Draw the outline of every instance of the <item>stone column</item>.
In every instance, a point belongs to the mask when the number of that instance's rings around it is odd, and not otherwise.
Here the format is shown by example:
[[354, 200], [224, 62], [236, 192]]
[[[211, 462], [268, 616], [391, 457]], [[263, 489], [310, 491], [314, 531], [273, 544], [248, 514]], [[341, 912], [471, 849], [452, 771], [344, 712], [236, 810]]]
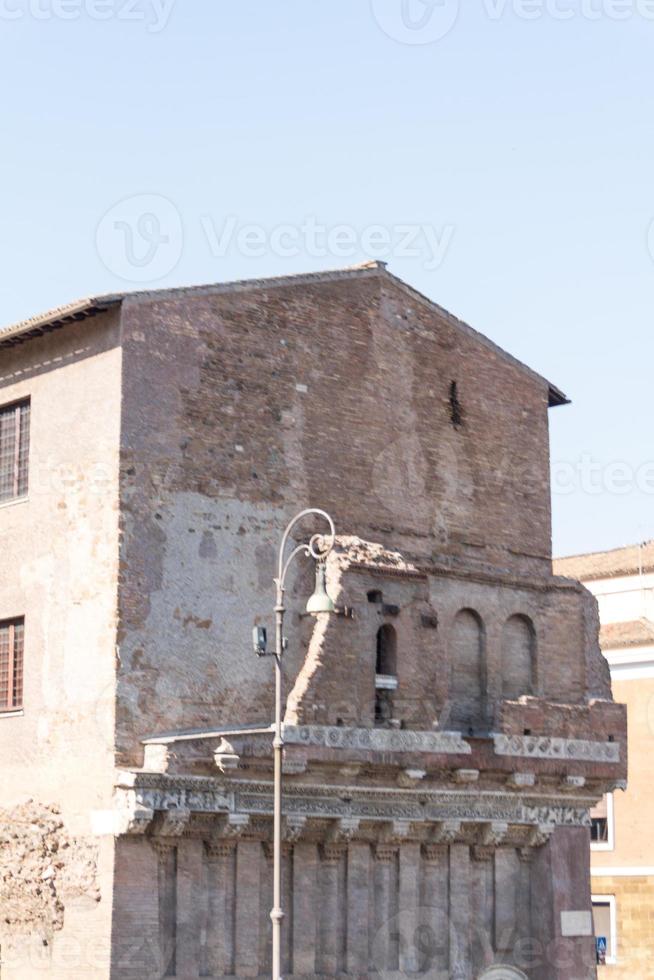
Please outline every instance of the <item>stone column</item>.
[[312, 975], [316, 970], [317, 917], [319, 911], [317, 899], [317, 870], [318, 864], [317, 847], [314, 843], [299, 842], [294, 845], [293, 854], [293, 964], [292, 973]]
[[202, 905], [204, 897], [203, 880], [203, 842], [199, 839], [181, 838], [177, 846], [177, 924], [176, 975], [185, 980], [194, 980], [200, 976], [200, 962]]
[[450, 849], [450, 876], [449, 927], [449, 958], [450, 980], [468, 980], [472, 975], [470, 940], [471, 940], [471, 914], [470, 891], [471, 886], [470, 863], [470, 850], [467, 844], [451, 844]]
[[208, 847], [208, 867], [207, 871], [209, 912], [208, 914], [207, 949], [206, 961], [209, 975], [218, 977], [233, 974], [234, 948], [235, 855], [236, 850], [234, 841], [217, 842]]
[[367, 843], [357, 842], [349, 843], [347, 861], [347, 907], [346, 972], [354, 974], [364, 974], [368, 972], [369, 939], [368, 935], [370, 890], [370, 847]]
[[[494, 914], [494, 943], [497, 950], [503, 954], [512, 951], [517, 938], [528, 937], [529, 927], [523, 932], [519, 923], [520, 908], [528, 897], [521, 894], [521, 865], [516, 848], [500, 848], [495, 851], [494, 868], [495, 901]], [[527, 911], [530, 903], [526, 901]]]
[[423, 858], [424, 870], [422, 904], [425, 911], [424, 917], [429, 926], [428, 936], [431, 962], [425, 966], [426, 972], [432, 975], [445, 975], [448, 969], [449, 923], [449, 871], [448, 846], [441, 844], [426, 844], [423, 848]]
[[420, 845], [416, 843], [402, 843], [399, 852], [399, 913], [401, 940], [399, 954], [399, 969], [404, 975], [419, 972], [421, 955], [418, 946], [418, 934], [420, 903]]
[[341, 971], [344, 962], [343, 935], [342, 922], [343, 918], [341, 903], [339, 899], [339, 875], [347, 849], [346, 845], [337, 843], [328, 843], [322, 846], [319, 873], [320, 888], [319, 892], [318, 925], [318, 952], [317, 972], [328, 975], [335, 975]]
[[595, 980], [597, 973], [592, 924], [590, 889], [590, 851], [588, 829], [581, 827], [560, 827], [555, 830], [548, 844], [535, 849], [531, 864], [532, 934], [542, 952], [539, 962], [529, 973], [533, 980]]
[[242, 977], [253, 977], [259, 974], [258, 942], [259, 938], [260, 867], [262, 844], [258, 841], [238, 840], [236, 855], [236, 905], [235, 928], [235, 975]]
[[397, 930], [396, 880], [397, 874], [398, 850], [397, 845], [381, 843], [375, 847], [374, 880], [374, 933], [372, 945], [372, 966], [381, 973], [398, 970], [397, 944], [392, 939]]

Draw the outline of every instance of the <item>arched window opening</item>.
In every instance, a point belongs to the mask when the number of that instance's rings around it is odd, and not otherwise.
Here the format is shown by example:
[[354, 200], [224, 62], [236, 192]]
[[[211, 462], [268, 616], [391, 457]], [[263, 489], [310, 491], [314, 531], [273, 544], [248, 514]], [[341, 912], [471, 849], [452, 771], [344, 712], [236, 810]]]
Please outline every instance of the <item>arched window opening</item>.
[[484, 652], [485, 635], [482, 620], [474, 610], [466, 609], [460, 611], [456, 616], [452, 630], [450, 655], [451, 663], [450, 688], [451, 722], [458, 729], [467, 733], [473, 733], [484, 726], [485, 657]]
[[375, 693], [375, 725], [382, 726], [389, 724], [393, 718], [393, 696], [397, 686], [397, 640], [395, 628], [389, 624], [384, 624], [378, 630], [376, 640]]
[[377, 633], [376, 646], [376, 674], [395, 676], [397, 672], [397, 643], [396, 632], [393, 626], [389, 624], [384, 624], [379, 629]]
[[502, 639], [502, 694], [505, 699], [516, 699], [524, 695], [532, 695], [534, 691], [535, 657], [536, 646], [534, 626], [530, 619], [524, 615], [514, 615], [509, 618], [504, 625]]

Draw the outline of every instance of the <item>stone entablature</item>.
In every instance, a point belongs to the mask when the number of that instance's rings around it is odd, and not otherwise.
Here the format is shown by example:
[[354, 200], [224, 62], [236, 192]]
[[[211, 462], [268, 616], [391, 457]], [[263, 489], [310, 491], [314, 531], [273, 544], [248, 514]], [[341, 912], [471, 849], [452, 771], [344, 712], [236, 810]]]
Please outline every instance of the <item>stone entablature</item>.
[[[589, 825], [588, 809], [595, 801], [597, 795], [583, 794], [560, 796], [552, 792], [507, 793], [499, 791], [481, 791], [472, 795], [466, 790], [379, 790], [349, 785], [290, 784], [285, 789], [284, 811], [299, 837], [304, 832], [327, 838], [344, 823], [349, 827], [349, 836], [367, 839], [388, 839], [389, 826], [393, 835], [408, 839], [425, 842], [443, 840], [443, 829], [457, 825], [453, 839], [467, 839], [476, 825], [487, 828], [481, 843], [492, 843], [487, 832], [489, 824], [513, 827], [523, 844], [524, 830], [545, 827]], [[211, 824], [213, 837], [251, 831], [250, 819], [263, 818], [264, 838], [269, 836], [272, 810], [272, 782], [124, 772], [119, 780], [116, 791], [116, 829], [118, 833], [151, 833], [170, 836], [191, 832], [195, 818], [216, 817]], [[197, 825], [198, 834], [206, 832], [207, 822], [202, 818]]]

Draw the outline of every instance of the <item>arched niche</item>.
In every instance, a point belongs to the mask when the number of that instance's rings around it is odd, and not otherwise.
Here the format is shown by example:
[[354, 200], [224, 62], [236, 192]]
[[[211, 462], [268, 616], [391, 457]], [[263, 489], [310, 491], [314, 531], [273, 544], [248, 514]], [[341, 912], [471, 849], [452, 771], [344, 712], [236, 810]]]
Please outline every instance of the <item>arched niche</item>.
[[534, 694], [535, 660], [535, 630], [532, 622], [525, 614], [512, 615], [505, 623], [502, 632], [502, 696], [507, 699], [516, 699], [524, 695]]
[[450, 700], [451, 708], [450, 719], [454, 727], [466, 732], [483, 726], [484, 718], [485, 659], [485, 632], [482, 620], [478, 613], [471, 609], [463, 609], [456, 616], [452, 627], [450, 645]]

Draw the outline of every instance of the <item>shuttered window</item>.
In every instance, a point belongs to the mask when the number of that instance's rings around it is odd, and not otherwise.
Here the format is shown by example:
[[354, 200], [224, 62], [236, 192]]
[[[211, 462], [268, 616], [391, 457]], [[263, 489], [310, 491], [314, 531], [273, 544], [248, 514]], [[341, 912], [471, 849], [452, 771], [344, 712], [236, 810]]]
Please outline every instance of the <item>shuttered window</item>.
[[0, 502], [22, 497], [27, 494], [28, 488], [29, 439], [30, 417], [30, 400], [26, 400], [0, 408]]
[[23, 682], [24, 620], [19, 618], [14, 620], [0, 621], [0, 712], [16, 710], [23, 706]]

